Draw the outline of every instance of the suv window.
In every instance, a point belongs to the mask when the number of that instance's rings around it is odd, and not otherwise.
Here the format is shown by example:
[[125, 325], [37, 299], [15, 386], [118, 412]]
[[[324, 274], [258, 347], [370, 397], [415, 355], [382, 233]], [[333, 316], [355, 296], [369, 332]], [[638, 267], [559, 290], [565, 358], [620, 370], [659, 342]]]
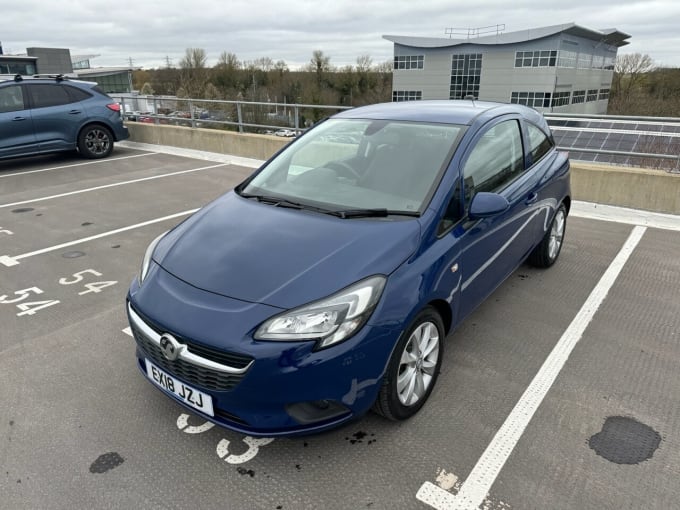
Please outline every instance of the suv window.
[[22, 88], [18, 85], [13, 85], [0, 88], [0, 113], [10, 112], [24, 110], [25, 108]]
[[554, 145], [553, 141], [540, 129], [532, 124], [528, 123], [528, 129], [530, 150], [532, 159], [532, 164], [538, 161], [548, 152], [549, 152]]
[[73, 86], [65, 85], [63, 86], [73, 101], [82, 101], [88, 99], [92, 97], [92, 95], [84, 90]]
[[470, 154], [464, 168], [465, 200], [468, 204], [476, 192], [493, 192], [499, 190], [524, 171], [523, 156], [523, 150], [519, 123], [515, 119], [499, 123], [488, 130], [480, 139]]
[[38, 108], [63, 105], [74, 102], [69, 95], [63, 86], [56, 84], [31, 84], [28, 87], [32, 98], [33, 108]]

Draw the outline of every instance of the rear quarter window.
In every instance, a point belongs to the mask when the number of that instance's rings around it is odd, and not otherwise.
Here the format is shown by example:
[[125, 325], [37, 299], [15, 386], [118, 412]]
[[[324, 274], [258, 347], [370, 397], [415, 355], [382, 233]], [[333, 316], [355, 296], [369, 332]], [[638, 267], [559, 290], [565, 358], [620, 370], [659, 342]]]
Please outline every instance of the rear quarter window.
[[63, 86], [73, 101], [82, 101], [91, 98], [92, 94], [82, 89], [76, 87], [70, 86]]
[[550, 136], [549, 136], [533, 124], [528, 123], [529, 147], [532, 164], [538, 161], [554, 147], [554, 142]]

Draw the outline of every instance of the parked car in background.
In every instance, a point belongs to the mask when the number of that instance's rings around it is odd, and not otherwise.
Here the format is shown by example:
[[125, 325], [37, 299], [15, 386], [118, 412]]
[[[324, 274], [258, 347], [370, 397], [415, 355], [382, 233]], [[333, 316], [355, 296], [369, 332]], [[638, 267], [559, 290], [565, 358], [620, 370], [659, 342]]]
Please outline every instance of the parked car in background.
[[276, 136], [285, 137], [295, 137], [297, 133], [293, 130], [289, 129], [280, 129], [274, 132], [275, 137]]
[[[568, 155], [557, 151], [548, 125], [538, 112], [523, 106], [467, 101], [414, 101], [367, 106], [339, 113], [296, 139], [242, 183], [151, 243], [127, 297], [127, 314], [136, 343], [138, 367], [149, 380], [175, 401], [210, 421], [247, 434], [268, 436], [306, 434], [338, 426], [372, 409], [391, 420], [403, 420], [417, 413], [432, 394], [442, 363], [446, 337], [525, 260], [538, 267], [551, 267], [560, 255], [571, 198]], [[342, 145], [331, 140], [353, 134]]]
[[23, 156], [62, 151], [77, 150], [85, 158], [102, 158], [111, 155], [115, 142], [129, 138], [128, 129], [124, 127], [119, 105], [93, 82], [71, 80], [60, 75], [48, 78], [24, 77], [17, 75], [0, 79], [0, 158]]

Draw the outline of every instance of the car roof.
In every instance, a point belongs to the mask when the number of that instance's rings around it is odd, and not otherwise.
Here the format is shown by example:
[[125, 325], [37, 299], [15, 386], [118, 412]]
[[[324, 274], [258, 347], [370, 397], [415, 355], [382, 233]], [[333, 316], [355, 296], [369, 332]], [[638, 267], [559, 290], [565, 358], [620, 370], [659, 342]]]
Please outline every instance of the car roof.
[[58, 75], [51, 76], [39, 75], [34, 76], [30, 75], [24, 76], [17, 80], [15, 75], [0, 75], [0, 85], [9, 82], [25, 84], [38, 83], [56, 83], [61, 84], [65, 83], [86, 86], [97, 86], [95, 82], [74, 79], [68, 76]]
[[346, 110], [333, 116], [334, 118], [419, 121], [471, 125], [479, 116], [490, 117], [495, 117], [506, 114], [518, 114], [540, 125], [544, 123], [543, 116], [535, 110], [521, 105], [472, 100], [420, 100], [383, 103]]

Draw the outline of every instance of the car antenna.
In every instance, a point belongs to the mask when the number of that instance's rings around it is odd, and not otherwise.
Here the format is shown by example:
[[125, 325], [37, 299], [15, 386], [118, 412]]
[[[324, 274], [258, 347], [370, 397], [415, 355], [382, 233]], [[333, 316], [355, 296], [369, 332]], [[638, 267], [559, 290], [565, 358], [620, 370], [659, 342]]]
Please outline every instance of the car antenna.
[[467, 94], [464, 98], [466, 100], [470, 100], [472, 103], [474, 107], [475, 105], [475, 99], [474, 95], [470, 94]]

